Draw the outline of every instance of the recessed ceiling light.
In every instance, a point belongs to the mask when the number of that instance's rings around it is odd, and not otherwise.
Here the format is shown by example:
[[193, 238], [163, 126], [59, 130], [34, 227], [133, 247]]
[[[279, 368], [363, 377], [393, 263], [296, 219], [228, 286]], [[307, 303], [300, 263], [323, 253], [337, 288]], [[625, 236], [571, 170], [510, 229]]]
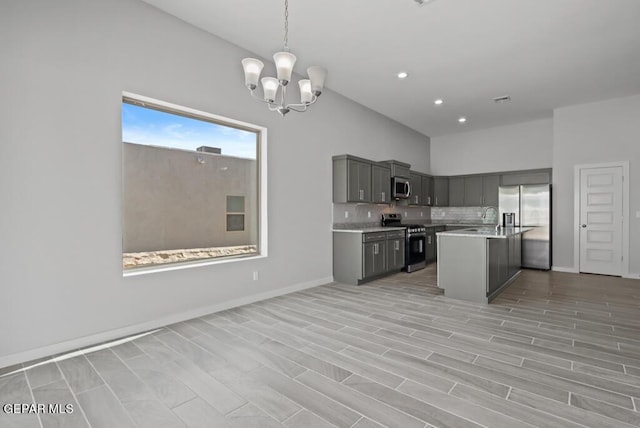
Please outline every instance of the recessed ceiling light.
[[493, 101], [496, 103], [502, 103], [507, 102], [511, 100], [511, 97], [508, 95], [505, 95], [501, 96], [493, 98]]
[[441, 99], [436, 99], [434, 102], [435, 105], [442, 105], [444, 101]]
[[460, 117], [458, 120], [459, 123], [465, 123], [467, 119], [465, 118], [467, 117]]
[[408, 77], [408, 73], [406, 72], [400, 72], [396, 74], [399, 79], [406, 79], [404, 78]]

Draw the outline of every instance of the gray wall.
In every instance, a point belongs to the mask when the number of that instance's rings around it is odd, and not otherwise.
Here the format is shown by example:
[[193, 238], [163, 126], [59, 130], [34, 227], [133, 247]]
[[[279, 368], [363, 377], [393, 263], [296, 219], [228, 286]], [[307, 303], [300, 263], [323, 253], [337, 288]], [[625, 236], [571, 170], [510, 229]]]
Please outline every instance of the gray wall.
[[[0, 198], [3, 208], [0, 218], [0, 279], [4, 298], [0, 300], [0, 365], [94, 341], [96, 333], [104, 340], [126, 331], [191, 316], [207, 310], [328, 281], [332, 278], [332, 191], [331, 187], [332, 155], [347, 153], [371, 159], [396, 159], [412, 164], [417, 170], [429, 172], [429, 139], [327, 89], [307, 114], [290, 113], [284, 120], [250, 97], [245, 87], [240, 59], [254, 55], [136, 0], [33, 0], [0, 2], [0, 50], [3, 54], [0, 81], [4, 82], [0, 107]], [[269, 257], [128, 277], [122, 276], [122, 166], [121, 104], [122, 90], [268, 127], [268, 173]], [[265, 73], [274, 74], [274, 64], [266, 64]], [[252, 281], [253, 271], [259, 272], [259, 280]]]
[[573, 257], [573, 234], [576, 226], [574, 222], [574, 165], [629, 161], [630, 177], [625, 177], [629, 182], [630, 191], [629, 246], [630, 259], [629, 268], [631, 275], [640, 276], [640, 219], [636, 213], [640, 210], [640, 95], [556, 109], [554, 113], [553, 192], [553, 211], [554, 239], [553, 244], [554, 266], [575, 269]]
[[[137, 252], [174, 249], [216, 247], [257, 244], [257, 166], [255, 160], [207, 153], [123, 143], [123, 252]], [[227, 196], [243, 196], [245, 201], [245, 231], [226, 231], [226, 200]], [[202, 159], [203, 163], [198, 162], [198, 158]]]
[[431, 173], [435, 175], [455, 175], [541, 168], [549, 168], [552, 164], [553, 142], [553, 119], [540, 120], [470, 132], [460, 133], [431, 138]]

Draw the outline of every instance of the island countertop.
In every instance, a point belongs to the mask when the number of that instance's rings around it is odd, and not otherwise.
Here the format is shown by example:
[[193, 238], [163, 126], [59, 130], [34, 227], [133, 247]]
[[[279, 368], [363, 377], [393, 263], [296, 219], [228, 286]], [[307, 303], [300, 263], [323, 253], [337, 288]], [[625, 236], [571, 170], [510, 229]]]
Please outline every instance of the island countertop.
[[481, 238], [507, 238], [510, 236], [521, 234], [534, 229], [530, 227], [510, 227], [504, 228], [502, 227], [496, 230], [495, 227], [473, 227], [464, 229], [439, 232], [436, 233], [437, 236], [451, 236]]

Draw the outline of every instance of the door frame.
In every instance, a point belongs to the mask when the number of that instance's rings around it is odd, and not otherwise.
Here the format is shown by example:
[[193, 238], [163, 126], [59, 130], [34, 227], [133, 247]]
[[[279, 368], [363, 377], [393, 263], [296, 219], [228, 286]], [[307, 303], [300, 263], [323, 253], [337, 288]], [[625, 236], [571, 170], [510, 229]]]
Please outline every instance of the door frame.
[[574, 262], [574, 266], [577, 273], [580, 273], [580, 203], [581, 185], [580, 178], [582, 169], [616, 167], [622, 167], [622, 192], [623, 201], [622, 212], [623, 217], [622, 232], [622, 277], [630, 278], [629, 271], [629, 221], [630, 209], [629, 202], [630, 198], [629, 177], [629, 161], [574, 165]]

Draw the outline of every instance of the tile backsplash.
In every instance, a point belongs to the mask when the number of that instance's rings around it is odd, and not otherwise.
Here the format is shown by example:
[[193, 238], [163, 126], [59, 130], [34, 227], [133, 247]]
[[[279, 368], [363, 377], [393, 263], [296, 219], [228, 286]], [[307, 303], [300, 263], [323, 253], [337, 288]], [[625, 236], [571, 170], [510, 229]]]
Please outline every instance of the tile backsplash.
[[415, 207], [391, 205], [365, 204], [333, 203], [333, 221], [334, 225], [342, 224], [370, 226], [378, 226], [381, 222], [381, 215], [384, 213], [400, 213], [404, 223], [429, 223], [431, 218], [431, 207]]
[[492, 206], [489, 210], [487, 207], [433, 207], [431, 210], [431, 221], [434, 223], [445, 223], [449, 222], [456, 223], [478, 223], [497, 224], [499, 215], [496, 209]]
[[414, 207], [398, 205], [333, 203], [333, 226], [356, 226], [360, 227], [380, 225], [382, 213], [401, 213], [403, 223], [472, 223], [477, 224], [481, 223], [494, 224], [498, 223], [498, 214], [496, 210], [483, 207]]

